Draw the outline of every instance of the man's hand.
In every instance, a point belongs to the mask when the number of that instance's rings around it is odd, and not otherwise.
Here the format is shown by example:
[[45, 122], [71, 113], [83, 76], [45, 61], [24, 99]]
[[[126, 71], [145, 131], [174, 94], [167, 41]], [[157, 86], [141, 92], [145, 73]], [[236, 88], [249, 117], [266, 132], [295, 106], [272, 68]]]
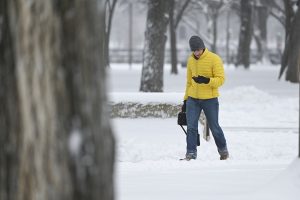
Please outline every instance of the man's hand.
[[210, 80], [211, 79], [203, 76], [199, 76], [197, 77], [192, 77], [195, 82], [199, 84], [208, 84]]
[[182, 112], [186, 112], [186, 101], [188, 100], [184, 100], [182, 107]]

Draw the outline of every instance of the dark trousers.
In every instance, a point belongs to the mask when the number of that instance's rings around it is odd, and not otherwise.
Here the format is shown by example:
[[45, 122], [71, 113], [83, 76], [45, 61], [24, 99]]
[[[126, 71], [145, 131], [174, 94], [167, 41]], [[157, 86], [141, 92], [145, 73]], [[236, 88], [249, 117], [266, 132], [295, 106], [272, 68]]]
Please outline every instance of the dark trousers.
[[187, 122], [187, 153], [195, 153], [197, 156], [197, 142], [198, 126], [198, 122], [200, 114], [202, 110], [202, 108], [204, 112], [208, 121], [209, 127], [210, 128], [219, 152], [226, 151], [227, 151], [227, 147], [226, 140], [224, 136], [224, 134], [218, 122], [219, 106], [218, 98], [207, 99], [205, 100], [196, 99], [189, 97], [188, 98], [186, 106]]

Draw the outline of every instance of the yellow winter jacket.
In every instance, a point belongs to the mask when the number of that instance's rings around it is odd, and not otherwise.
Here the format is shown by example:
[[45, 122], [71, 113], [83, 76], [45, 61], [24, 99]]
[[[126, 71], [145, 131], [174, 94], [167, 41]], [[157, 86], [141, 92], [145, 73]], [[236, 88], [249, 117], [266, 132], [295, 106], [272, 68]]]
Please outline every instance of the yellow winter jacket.
[[[221, 58], [217, 55], [205, 49], [204, 53], [200, 57], [197, 61], [192, 53], [189, 57], [187, 64], [187, 76], [186, 89], [184, 99], [185, 101], [189, 97], [200, 99], [209, 99], [214, 98], [219, 96], [218, 88], [224, 83], [225, 79], [223, 64]], [[194, 81], [191, 77], [196, 77], [200, 75], [210, 78], [210, 82], [207, 84], [199, 84]]]

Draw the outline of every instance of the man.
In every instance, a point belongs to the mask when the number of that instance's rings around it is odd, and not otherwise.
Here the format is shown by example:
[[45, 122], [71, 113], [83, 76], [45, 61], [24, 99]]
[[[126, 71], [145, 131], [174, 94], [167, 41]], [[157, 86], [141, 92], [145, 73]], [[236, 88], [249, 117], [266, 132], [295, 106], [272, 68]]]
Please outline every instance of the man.
[[186, 112], [187, 120], [187, 151], [184, 160], [197, 159], [197, 145], [198, 123], [199, 116], [202, 110], [203, 109], [213, 136], [220, 156], [220, 160], [226, 160], [229, 156], [225, 137], [221, 128], [219, 125], [218, 120], [219, 105], [217, 96], [219, 96], [218, 88], [223, 84], [225, 79], [224, 70], [221, 58], [217, 55], [209, 51], [205, 46], [202, 39], [197, 36], [192, 36], [189, 41], [189, 43], [192, 53], [188, 59], [187, 66], [187, 76], [186, 89], [184, 99], [184, 103], [181, 111]]

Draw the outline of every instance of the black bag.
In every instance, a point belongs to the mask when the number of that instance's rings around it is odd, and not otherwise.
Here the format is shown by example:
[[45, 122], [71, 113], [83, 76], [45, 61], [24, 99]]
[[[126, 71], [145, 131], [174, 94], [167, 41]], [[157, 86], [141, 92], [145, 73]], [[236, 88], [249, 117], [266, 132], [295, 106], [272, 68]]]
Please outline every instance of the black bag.
[[177, 121], [178, 125], [180, 125], [184, 126], [185, 125], [186, 126], [187, 125], [186, 114], [185, 112], [179, 112], [178, 115], [178, 120]]
[[[178, 125], [180, 125], [186, 135], [187, 135], [187, 133], [185, 129], [182, 127], [187, 125], [186, 114], [186, 112], [179, 112], [178, 115], [177, 121]], [[198, 132], [197, 137], [197, 146], [200, 146], [200, 135]]]

